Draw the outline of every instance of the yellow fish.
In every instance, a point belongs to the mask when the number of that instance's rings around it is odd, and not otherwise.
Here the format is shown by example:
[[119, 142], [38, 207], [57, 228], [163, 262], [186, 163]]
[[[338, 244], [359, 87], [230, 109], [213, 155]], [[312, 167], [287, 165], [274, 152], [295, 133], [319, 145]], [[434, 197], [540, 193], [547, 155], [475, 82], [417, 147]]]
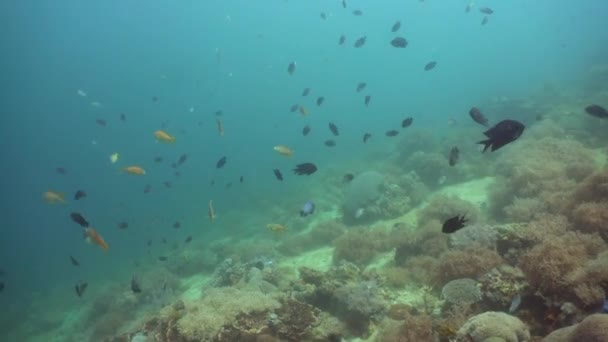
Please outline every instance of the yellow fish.
[[273, 147], [273, 149], [282, 155], [290, 157], [293, 155], [293, 151], [289, 148], [286, 146], [282, 145], [278, 145]]
[[166, 132], [162, 130], [158, 130], [154, 132], [154, 134], [155, 138], [159, 141], [167, 143], [175, 143], [176, 138], [172, 136]]
[[111, 163], [114, 164], [118, 161], [119, 157], [119, 153], [114, 153], [112, 154], [111, 154], [109, 158], [110, 158]]
[[129, 166], [124, 168], [123, 167], [123, 171], [134, 175], [145, 175], [146, 173], [146, 172], [142, 167], [136, 166]]
[[60, 193], [50, 190], [43, 194], [43, 198], [47, 203], [52, 204], [62, 203], [66, 203], [65, 199], [63, 198], [65, 197], [63, 193]]
[[287, 228], [286, 226], [281, 224], [271, 223], [272, 224], [267, 224], [267, 228], [272, 231], [276, 233], [281, 233], [287, 230]]
[[308, 115], [308, 111], [304, 106], [300, 106], [299, 109], [300, 112], [302, 116], [306, 116]]

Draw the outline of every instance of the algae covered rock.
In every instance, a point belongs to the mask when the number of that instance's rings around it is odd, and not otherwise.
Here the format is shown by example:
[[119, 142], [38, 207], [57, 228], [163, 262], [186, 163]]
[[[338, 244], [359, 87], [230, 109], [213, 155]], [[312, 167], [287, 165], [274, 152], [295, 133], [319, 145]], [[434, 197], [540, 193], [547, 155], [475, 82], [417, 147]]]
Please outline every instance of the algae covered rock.
[[500, 312], [486, 312], [472, 317], [457, 331], [457, 341], [463, 341], [482, 342], [487, 341], [526, 342], [530, 340], [530, 334], [526, 325], [516, 317]]

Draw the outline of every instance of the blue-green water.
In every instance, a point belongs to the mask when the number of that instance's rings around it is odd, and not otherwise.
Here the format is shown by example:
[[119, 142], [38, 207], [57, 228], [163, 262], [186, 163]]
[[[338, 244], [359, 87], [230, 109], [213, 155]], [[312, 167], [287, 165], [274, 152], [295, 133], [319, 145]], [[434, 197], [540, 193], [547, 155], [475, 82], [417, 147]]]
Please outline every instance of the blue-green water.
[[[0, 295], [0, 305], [17, 308], [37, 292], [43, 297], [62, 287], [71, 294], [74, 283], [85, 279], [91, 284], [129, 278], [137, 264], [155, 265], [157, 256], [170, 253], [173, 244], [191, 235], [199, 243], [235, 234], [250, 235], [265, 233], [265, 224], [273, 221], [272, 206], [278, 206], [297, 215], [301, 204], [310, 197], [322, 203], [323, 185], [315, 182], [331, 169], [339, 175], [359, 161], [382, 163], [382, 157], [397, 145], [382, 132], [398, 127], [405, 116], [413, 116], [417, 127], [432, 128], [438, 137], [451, 134], [447, 121], [453, 117], [465, 122], [468, 108], [493, 98], [522, 96], [548, 82], [573, 88], [592, 61], [606, 60], [608, 2], [598, 0], [478, 1], [470, 13], [465, 13], [466, 0], [349, 1], [349, 9], [343, 9], [339, 1], [320, 0], [210, 1], [8, 1], [0, 3], [2, 111], [2, 226], [0, 244], [0, 266], [6, 286]], [[108, 252], [83, 242], [81, 228], [69, 219], [69, 212], [81, 212], [110, 244]], [[310, 177], [297, 177], [289, 171], [299, 162], [314, 162], [320, 170]], [[66, 193], [67, 204], [50, 205], [42, 201], [42, 194], [49, 189]], [[178, 141], [174, 144], [156, 143], [152, 133], [163, 125]], [[322, 143], [331, 136], [326, 124], [331, 121], [341, 128], [336, 147], [329, 150]], [[148, 173], [141, 178], [119, 172], [126, 165], [141, 165]], [[291, 159], [280, 156], [271, 149], [278, 144], [290, 146], [296, 153]], [[410, 41], [406, 49], [394, 49], [389, 43], [397, 34]], [[218, 136], [215, 120], [215, 111], [222, 110], [225, 136]], [[176, 177], [170, 165], [183, 154], [189, 155]], [[218, 218], [212, 224], [207, 217], [207, 201], [213, 200]], [[480, 6], [491, 6], [495, 11], [483, 27]], [[294, 104], [304, 105], [310, 113], [305, 118], [288, 110]], [[361, 138], [364, 132], [374, 132], [373, 144], [362, 145]], [[366, 35], [368, 41], [361, 49], [352, 48], [356, 38]], [[89, 197], [76, 202], [71, 196], [81, 188]], [[271, 171], [280, 168], [286, 180], [278, 183]], [[392, 34], [390, 29], [395, 20], [402, 20], [401, 31]], [[214, 168], [221, 155], [229, 159], [224, 169]], [[308, 123], [312, 128], [311, 136], [302, 137], [301, 128]], [[74, 255], [83, 265], [74, 269], [67, 256]], [[296, 60], [298, 69], [290, 77], [286, 66]], [[359, 94], [354, 90], [358, 82], [367, 82], [367, 88]], [[436, 60], [437, 68], [424, 72], [425, 63]], [[112, 166], [109, 155], [120, 152], [120, 160]], [[365, 94], [373, 96], [369, 108], [362, 105]], [[130, 222], [127, 231], [116, 228], [120, 221]], [[326, 102], [319, 108], [313, 101], [323, 95]], [[344, 46], [337, 45], [341, 33], [348, 37]], [[300, 92], [310, 86], [312, 94], [304, 98]], [[142, 192], [147, 183], [153, 186], [149, 195]], [[362, 9], [363, 16], [351, 15], [352, 9]], [[107, 120], [106, 128], [96, 124], [95, 119]], [[56, 167], [65, 167], [67, 175], [57, 174]], [[159, 165], [152, 160], [158, 155], [165, 159]], [[180, 230], [170, 227], [176, 221], [182, 222]], [[172, 181], [171, 189], [162, 182]]]

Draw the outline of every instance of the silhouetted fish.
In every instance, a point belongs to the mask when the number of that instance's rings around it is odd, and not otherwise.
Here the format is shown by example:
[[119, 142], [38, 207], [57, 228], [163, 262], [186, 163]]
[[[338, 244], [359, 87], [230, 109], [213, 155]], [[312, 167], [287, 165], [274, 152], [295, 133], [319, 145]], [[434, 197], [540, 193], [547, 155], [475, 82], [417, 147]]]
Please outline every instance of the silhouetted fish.
[[435, 68], [435, 67], [437, 63], [436, 61], [430, 61], [432, 62], [428, 62], [425, 66], [424, 69], [425, 71], [429, 71]]
[[154, 162], [159, 163], [163, 161], [163, 157], [158, 156], [154, 158]]
[[359, 38], [355, 41], [354, 46], [355, 48], [359, 48], [363, 46], [366, 42], [366, 36], [364, 36]]
[[283, 177], [282, 174], [279, 169], [274, 169], [273, 171], [275, 176], [279, 181], [283, 181]]
[[472, 107], [469, 112], [470, 117], [477, 123], [487, 127], [488, 125], [488, 120], [477, 107]]
[[321, 106], [322, 105], [324, 101], [324, 97], [318, 97], [316, 101], [317, 106]]
[[75, 222], [81, 226], [87, 228], [85, 227], [89, 227], [89, 223], [86, 220], [81, 214], [74, 212], [70, 214], [70, 218]]
[[183, 164], [187, 161], [188, 157], [188, 155], [186, 154], [182, 154], [179, 158], [177, 162], [178, 167], [179, 166]]
[[371, 96], [370, 95], [366, 95], [364, 99], [364, 102], [365, 106], [368, 106], [371, 100]]
[[216, 164], [216, 168], [221, 168], [225, 165], [227, 161], [227, 157], [225, 156], [222, 157], [218, 160]]
[[244, 177], [242, 176], [240, 176], [239, 181], [241, 183], [245, 182], [244, 181]]
[[306, 125], [302, 130], [302, 132], [303, 136], [307, 136], [310, 133], [311, 129], [309, 125]]
[[489, 138], [477, 143], [484, 145], [483, 153], [490, 147], [492, 152], [519, 138], [523, 132], [525, 128], [523, 124], [517, 121], [513, 120], [503, 120], [488, 130], [483, 133]]
[[133, 293], [140, 293], [142, 290], [139, 282], [135, 276], [133, 276], [131, 280], [131, 284], [130, 286]]
[[297, 104], [295, 104], [290, 107], [290, 112], [295, 112], [299, 109], [299, 105]]
[[72, 256], [70, 255], [69, 257], [71, 262], [73, 266], [78, 266], [80, 265], [79, 261]]
[[487, 7], [482, 7], [478, 9], [480, 10], [479, 11], [484, 14], [490, 15], [494, 13], [494, 12], [491, 8]]
[[489, 19], [488, 20], [488, 16], [484, 16], [484, 18], [482, 20], [481, 25], [485, 25], [487, 24]]
[[349, 183], [354, 179], [354, 175], [350, 173], [348, 173], [343, 176], [343, 182], [345, 183]]
[[171, 188], [172, 186], [172, 182], [170, 181], [165, 181], [164, 180], [163, 185], [165, 185], [166, 188]]
[[185, 240], [185, 242], [186, 244], [191, 242], [192, 240], [192, 236], [188, 236]]
[[342, 2], [342, 7], [345, 8], [347, 7], [347, 3], [346, 0], [342, 0], [341, 4]]
[[152, 188], [151, 185], [147, 184], [147, 186], [146, 184], [143, 190], [143, 193], [146, 194], [150, 192]]
[[401, 126], [402, 128], [406, 128], [410, 126], [413, 122], [413, 118], [412, 117], [408, 117], [402, 121]]
[[168, 257], [164, 256], [159, 256], [158, 259], [160, 261], [167, 261], [168, 259]]
[[333, 123], [331, 121], [328, 125], [328, 126], [330, 130], [334, 136], [338, 136], [339, 134], [339, 130], [337, 126]]
[[302, 93], [302, 96], [308, 96], [310, 92], [310, 88], [305, 88]]
[[103, 119], [96, 119], [96, 123], [100, 126], [101, 126], [105, 127], [107, 124], [107, 122]]
[[345, 43], [346, 39], [345, 35], [341, 35], [339, 39], [339, 45], [343, 45]]
[[357, 84], [356, 91], [359, 92], [366, 88], [367, 84], [365, 82], [361, 82]]
[[58, 167], [55, 169], [58, 174], [65, 175], [68, 173], [66, 169], [63, 167]]
[[400, 28], [401, 26], [401, 22], [400, 21], [396, 21], [391, 28], [392, 33], [393, 32], [397, 32]]
[[79, 200], [86, 197], [88, 195], [84, 192], [85, 191], [79, 190], [75, 192], [74, 197], [75, 200]]
[[129, 225], [128, 226], [128, 222], [124, 221], [123, 222], [119, 222], [117, 225], [118, 228], [122, 230], [127, 229]]
[[361, 10], [355, 10], [351, 13], [356, 16], [360, 16], [364, 14], [363, 13]]
[[334, 147], [336, 146], [336, 142], [334, 140], [330, 139], [329, 139], [324, 142], [324, 144], [325, 146], [330, 147]]
[[327, 16], [326, 13], [322, 12], [320, 14], [320, 18], [323, 20], [327, 20]]
[[408, 43], [408, 42], [405, 38], [401, 37], [396, 37], [390, 42], [393, 47], [399, 48], [403, 48], [407, 47]]
[[82, 297], [84, 294], [89, 283], [83, 282], [75, 285], [75, 291], [78, 297]]
[[181, 223], [178, 221], [177, 221], [173, 223], [172, 227], [175, 229], [179, 229], [181, 227]]
[[594, 117], [600, 118], [604, 118], [604, 119], [608, 118], [608, 109], [607, 111], [604, 107], [594, 104], [593, 104], [586, 107], [585, 110], [586, 113]]
[[365, 133], [363, 136], [363, 143], [366, 143], [372, 136], [373, 135], [369, 133]]
[[448, 234], [453, 233], [463, 228], [465, 225], [467, 221], [463, 215], [461, 216], [457, 215], [453, 217], [448, 219], [443, 223], [442, 228], [442, 232]]
[[293, 170], [293, 172], [297, 175], [310, 175], [316, 172], [317, 170], [317, 166], [312, 163], [308, 162], [306, 163], [298, 164]]
[[120, 119], [122, 122], [126, 122], [126, 115], [123, 113], [120, 114]]
[[399, 131], [395, 130], [390, 130], [386, 132], [385, 131], [385, 135], [388, 137], [394, 137], [398, 135], [399, 133]]
[[289, 64], [287, 70], [290, 75], [293, 75], [296, 69], [296, 62], [294, 61], [290, 63]]
[[449, 157], [449, 165], [451, 166], [455, 166], [459, 158], [459, 149], [455, 146], [450, 150]]

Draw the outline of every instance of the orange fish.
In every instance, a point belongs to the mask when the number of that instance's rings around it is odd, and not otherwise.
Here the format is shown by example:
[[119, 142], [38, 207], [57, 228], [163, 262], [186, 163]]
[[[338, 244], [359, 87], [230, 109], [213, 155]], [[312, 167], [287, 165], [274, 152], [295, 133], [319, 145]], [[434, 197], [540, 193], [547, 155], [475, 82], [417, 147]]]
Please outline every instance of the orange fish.
[[302, 116], [307, 116], [308, 114], [308, 110], [303, 106], [299, 106], [299, 110]]
[[214, 209], [213, 207], [212, 200], [209, 200], [208, 207], [208, 215], [211, 222], [213, 222], [215, 217]]
[[84, 229], [84, 235], [86, 240], [90, 243], [94, 243], [101, 247], [104, 250], [108, 250], [109, 246], [108, 245], [102, 237], [96, 232], [94, 228], [90, 227], [88, 227]]
[[217, 126], [220, 137], [224, 135], [224, 131], [223, 124], [220, 118], [216, 118]]
[[63, 193], [60, 193], [50, 190], [43, 194], [43, 198], [47, 203], [52, 204], [62, 203], [66, 203]]
[[155, 138], [159, 141], [167, 143], [175, 143], [176, 138], [172, 136], [166, 132], [162, 130], [158, 130], [154, 132], [154, 134]]
[[279, 153], [285, 156], [291, 157], [293, 155], [293, 151], [289, 148], [286, 146], [282, 145], [278, 145], [273, 147], [273, 149]]
[[145, 175], [146, 173], [146, 172], [142, 167], [136, 166], [129, 166], [124, 168], [123, 167], [123, 171], [134, 175]]

